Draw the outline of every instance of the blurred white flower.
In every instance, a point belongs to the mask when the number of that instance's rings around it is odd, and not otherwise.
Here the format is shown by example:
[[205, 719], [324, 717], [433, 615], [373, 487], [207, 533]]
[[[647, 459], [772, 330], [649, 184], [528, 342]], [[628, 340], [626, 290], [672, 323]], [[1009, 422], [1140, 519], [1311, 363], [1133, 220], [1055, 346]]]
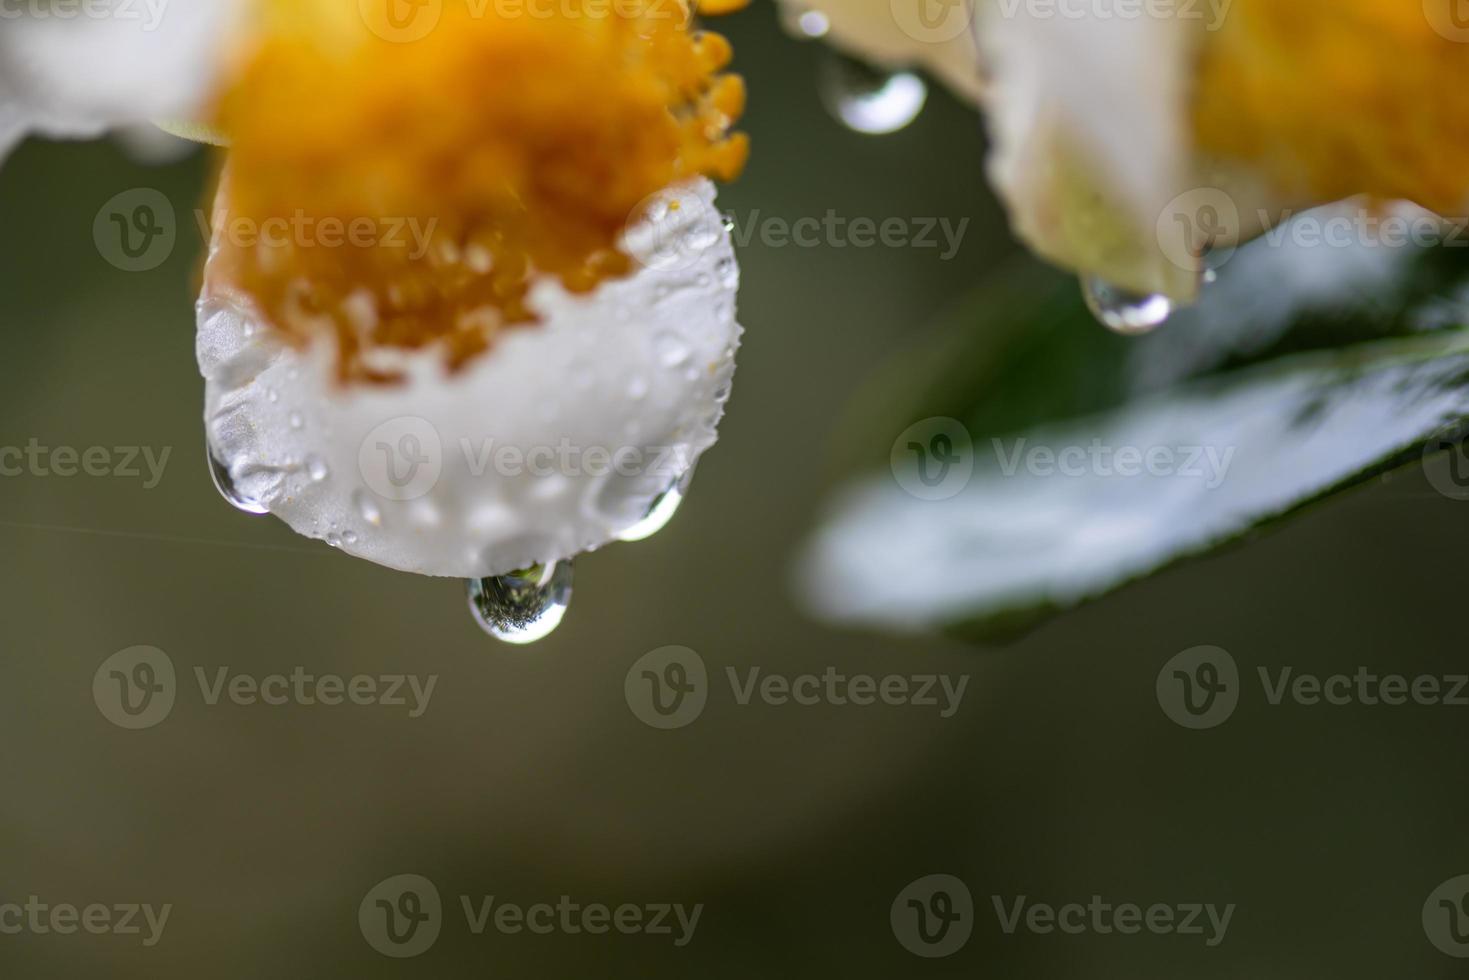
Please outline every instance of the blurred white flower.
[[36, 1], [6, 5], [0, 21], [0, 157], [31, 132], [55, 138], [93, 138], [113, 128], [162, 120], [194, 119], [210, 96], [221, 65], [223, 46], [240, 10], [235, 0], [93, 0], [84, 4], [51, 4]]
[[1388, 4], [1375, 0], [1147, 0], [809, 0], [835, 43], [881, 65], [922, 65], [984, 108], [993, 145], [988, 173], [1009, 211], [1016, 234], [1033, 250], [1114, 294], [1191, 300], [1199, 290], [1209, 253], [1249, 240], [1298, 211], [1364, 194], [1376, 207], [1407, 199], [1449, 217], [1469, 205], [1469, 141], [1461, 139], [1469, 107], [1462, 81], [1469, 64], [1469, 36], [1448, 0]]

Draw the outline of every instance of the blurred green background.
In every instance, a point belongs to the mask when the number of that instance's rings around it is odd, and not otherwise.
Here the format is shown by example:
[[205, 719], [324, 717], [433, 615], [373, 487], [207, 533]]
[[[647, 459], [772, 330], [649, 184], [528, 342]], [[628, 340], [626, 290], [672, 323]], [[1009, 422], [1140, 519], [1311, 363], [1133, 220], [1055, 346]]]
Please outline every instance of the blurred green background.
[[[720, 199], [735, 215], [971, 218], [955, 259], [924, 249], [743, 248], [740, 317], [747, 329], [730, 413], [679, 517], [657, 537], [582, 558], [572, 610], [556, 635], [528, 649], [496, 645], [471, 622], [459, 584], [393, 573], [296, 537], [278, 522], [239, 515], [216, 496], [205, 466], [191, 308], [199, 245], [191, 223], [211, 166], [201, 153], [166, 166], [142, 167], [114, 144], [28, 144], [0, 173], [4, 356], [0, 356], [0, 445], [171, 447], [163, 482], [91, 477], [0, 478], [5, 677], [0, 689], [0, 902], [173, 904], [162, 943], [110, 935], [0, 935], [0, 975], [19, 977], [787, 977], [1453, 977], [1465, 967], [1432, 948], [1419, 921], [1424, 899], [1441, 881], [1469, 870], [1463, 754], [1469, 707], [1267, 707], [1253, 682], [1233, 719], [1213, 731], [1187, 731], [1168, 721], [1153, 696], [1157, 670], [1176, 652], [1205, 642], [1228, 648], [1252, 682], [1256, 665], [1320, 672], [1450, 673], [1467, 669], [1458, 626], [1469, 506], [1439, 497], [1415, 469], [1319, 509], [1244, 548], [1181, 566], [999, 649], [834, 631], [806, 618], [791, 598], [790, 565], [833, 480], [827, 453], [845, 403], [887, 359], [911, 348], [930, 319], [1016, 249], [982, 177], [983, 137], [975, 112], [937, 89], [915, 124], [891, 137], [859, 136], [829, 118], [817, 95], [824, 47], [787, 38], [766, 4], [723, 22], [751, 88], [752, 165]], [[954, 718], [916, 707], [737, 705], [722, 677], [725, 666], [779, 673], [968, 674], [966, 697]], [[695, 939], [682, 949], [663, 936], [468, 934], [458, 895], [518, 902], [704, 903]], [[1197, 936], [1002, 933], [989, 896], [1084, 903], [1097, 893], [1110, 902], [1236, 904], [1226, 941], [1211, 949]], [[205, 705], [192, 673], [224, 666], [246, 673], [437, 674], [438, 686], [423, 718], [390, 707]], [[674, 732], [644, 726], [624, 702], [624, 674], [643, 653], [673, 643], [696, 649], [718, 679], [702, 718]], [[127, 732], [108, 722], [91, 699], [92, 674], [111, 653], [141, 643], [166, 650], [180, 673], [179, 703], [159, 727]], [[385, 959], [357, 929], [357, 904], [381, 879], [410, 871], [433, 880], [448, 915], [438, 944], [417, 960]], [[93, 247], [92, 221], [106, 200], [134, 186], [164, 191], [180, 215], [180, 247], [154, 272], [122, 273]], [[907, 883], [934, 872], [960, 876], [974, 893], [976, 922], [969, 944], [947, 959], [918, 959], [894, 939], [888, 909]], [[883, 459], [896, 433], [873, 432], [871, 453]]]

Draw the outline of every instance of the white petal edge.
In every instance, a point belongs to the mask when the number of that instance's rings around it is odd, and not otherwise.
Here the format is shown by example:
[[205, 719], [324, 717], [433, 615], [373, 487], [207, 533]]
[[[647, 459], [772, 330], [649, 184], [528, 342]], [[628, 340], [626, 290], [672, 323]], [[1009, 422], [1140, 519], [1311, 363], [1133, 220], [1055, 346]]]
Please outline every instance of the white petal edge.
[[985, 102], [994, 147], [988, 167], [992, 181], [1008, 206], [1016, 233], [1041, 255], [1068, 267], [1098, 275], [1138, 291], [1191, 294], [1196, 286], [1192, 276], [1172, 262], [1157, 235], [1157, 220], [1170, 200], [1185, 190], [1190, 170], [1186, 107], [1189, 66], [1197, 34], [1191, 23], [1177, 18], [1109, 17], [1074, 6], [1065, 14], [1021, 2], [983, 3], [978, 28], [981, 53], [989, 73]]
[[85, 4], [15, 6], [0, 24], [0, 157], [30, 131], [54, 138], [92, 138], [113, 127], [162, 119], [192, 119], [211, 95], [226, 41], [242, 10], [238, 0], [94, 0]]
[[[205, 378], [207, 440], [239, 490], [301, 533], [387, 567], [427, 575], [479, 578], [568, 557], [603, 546], [640, 521], [657, 498], [713, 444], [730, 386], [741, 329], [733, 317], [738, 274], [728, 230], [714, 205], [714, 185], [702, 180], [663, 192], [682, 206], [629, 231], [627, 247], [649, 263], [627, 279], [607, 282], [587, 297], [571, 296], [555, 282], [538, 283], [530, 298], [544, 322], [504, 333], [492, 349], [453, 376], [446, 375], [437, 352], [419, 352], [399, 359], [410, 380], [392, 387], [338, 387], [333, 376], [333, 349], [325, 342], [305, 351], [283, 346], [256, 318], [247, 299], [207, 280], [199, 305], [198, 360]], [[600, 451], [619, 455], [621, 465], [602, 465]]]

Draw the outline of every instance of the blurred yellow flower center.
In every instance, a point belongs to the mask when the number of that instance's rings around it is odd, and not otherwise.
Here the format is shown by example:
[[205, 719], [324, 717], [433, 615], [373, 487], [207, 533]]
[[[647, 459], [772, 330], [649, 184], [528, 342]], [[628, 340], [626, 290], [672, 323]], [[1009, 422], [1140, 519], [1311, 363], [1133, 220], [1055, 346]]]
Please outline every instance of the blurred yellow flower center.
[[1469, 24], [1451, 21], [1453, 0], [1234, 0], [1218, 32], [1205, 36], [1193, 105], [1193, 122], [1199, 148], [1207, 153], [1264, 167], [1280, 192], [1308, 201], [1329, 201], [1365, 193], [1380, 199], [1408, 199], [1444, 215], [1458, 215], [1469, 202], [1469, 88], [1463, 84], [1469, 62]]
[[250, 43], [241, 50], [215, 119], [232, 146], [216, 217], [216, 265], [228, 282], [250, 294], [272, 325], [298, 344], [327, 332], [335, 335], [343, 381], [390, 381], [395, 376], [370, 364], [373, 349], [441, 346], [455, 368], [486, 349], [502, 329], [535, 321], [525, 299], [536, 275], [554, 276], [575, 292], [631, 269], [617, 239], [644, 199], [676, 181], [701, 175], [730, 180], [743, 168], [748, 143], [728, 129], [743, 110], [744, 88], [738, 76], [720, 73], [732, 56], [723, 37], [693, 30], [682, 0], [266, 0]]

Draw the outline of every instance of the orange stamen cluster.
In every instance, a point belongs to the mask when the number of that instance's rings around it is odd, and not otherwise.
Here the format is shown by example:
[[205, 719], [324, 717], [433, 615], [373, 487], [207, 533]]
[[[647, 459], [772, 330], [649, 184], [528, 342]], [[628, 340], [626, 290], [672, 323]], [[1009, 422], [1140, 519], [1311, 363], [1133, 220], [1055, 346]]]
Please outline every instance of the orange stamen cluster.
[[[1359, 194], [1410, 200], [1445, 215], [1460, 214], [1469, 202], [1469, 88], [1463, 84], [1469, 63], [1469, 31], [1448, 18], [1454, 0], [1234, 0], [1220, 29], [1203, 40], [1192, 119], [1199, 149], [1219, 157], [1263, 167], [1279, 191], [1298, 200], [1331, 201]], [[1443, 8], [1442, 23], [1435, 23], [1435, 9]]]
[[[732, 180], [748, 155], [746, 138], [728, 131], [745, 104], [742, 79], [722, 72], [733, 52], [722, 36], [689, 30], [690, 10], [679, 0], [445, 0], [432, 28], [408, 40], [358, 18], [358, 0], [265, 0], [260, 31], [244, 53], [216, 119], [232, 146], [216, 224], [216, 265], [229, 282], [251, 296], [272, 325], [296, 343], [334, 333], [342, 381], [392, 382], [396, 375], [370, 364], [373, 349], [441, 347], [454, 368], [488, 348], [500, 330], [535, 321], [526, 296], [536, 276], [553, 276], [578, 293], [631, 269], [617, 241], [643, 200], [672, 183], [700, 175]], [[259, 231], [243, 239], [230, 229]]]

